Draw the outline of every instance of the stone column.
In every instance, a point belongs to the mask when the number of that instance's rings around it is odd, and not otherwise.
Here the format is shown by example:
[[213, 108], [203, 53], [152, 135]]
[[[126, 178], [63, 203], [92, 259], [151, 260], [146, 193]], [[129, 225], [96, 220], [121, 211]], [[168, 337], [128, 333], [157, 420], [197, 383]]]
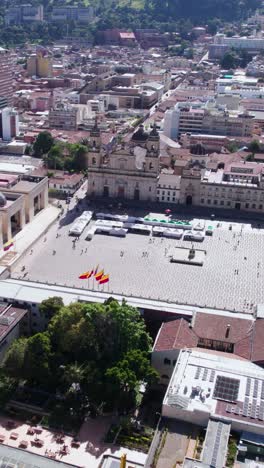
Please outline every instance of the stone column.
[[19, 216], [20, 220], [20, 229], [24, 229], [23, 228], [25, 225], [25, 210], [23, 206], [20, 210]]

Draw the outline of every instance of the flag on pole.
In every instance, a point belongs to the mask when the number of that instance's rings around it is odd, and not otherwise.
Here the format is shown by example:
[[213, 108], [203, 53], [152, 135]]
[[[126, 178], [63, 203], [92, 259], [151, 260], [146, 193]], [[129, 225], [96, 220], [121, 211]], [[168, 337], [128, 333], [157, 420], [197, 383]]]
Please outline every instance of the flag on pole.
[[96, 281], [100, 281], [104, 275], [104, 270], [102, 270], [96, 274], [95, 277]]
[[88, 279], [92, 276], [93, 272], [94, 271], [88, 271], [86, 272], [85, 272], [80, 275], [79, 274], [79, 279]]
[[103, 284], [108, 282], [109, 280], [109, 275], [105, 275], [100, 279], [99, 284]]
[[95, 271], [94, 272], [94, 276], [96, 276], [99, 268], [99, 265], [97, 265]]
[[14, 244], [14, 240], [12, 238], [11, 240], [5, 243], [3, 247], [4, 251], [6, 251], [10, 249]]

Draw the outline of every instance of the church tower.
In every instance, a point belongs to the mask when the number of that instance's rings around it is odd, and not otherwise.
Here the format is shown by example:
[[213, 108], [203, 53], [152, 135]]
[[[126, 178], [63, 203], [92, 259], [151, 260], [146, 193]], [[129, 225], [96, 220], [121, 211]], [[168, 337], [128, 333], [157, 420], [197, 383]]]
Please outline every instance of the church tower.
[[90, 147], [88, 153], [88, 170], [92, 167], [99, 167], [101, 163], [101, 134], [100, 130], [98, 126], [97, 118], [96, 118], [94, 127], [93, 128], [90, 133]]
[[148, 172], [152, 172], [157, 174], [158, 176], [159, 169], [159, 165], [160, 143], [160, 138], [159, 134], [157, 130], [156, 124], [154, 124], [153, 128], [149, 135], [146, 145], [147, 152], [146, 157], [146, 169]]

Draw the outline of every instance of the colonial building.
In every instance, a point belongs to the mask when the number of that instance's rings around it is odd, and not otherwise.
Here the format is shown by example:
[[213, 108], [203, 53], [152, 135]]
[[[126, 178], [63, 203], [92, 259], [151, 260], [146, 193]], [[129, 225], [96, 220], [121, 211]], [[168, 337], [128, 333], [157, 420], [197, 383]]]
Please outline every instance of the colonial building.
[[110, 151], [105, 152], [102, 145], [100, 131], [96, 125], [90, 134], [91, 144], [91, 148], [88, 155], [88, 197], [108, 197], [122, 199], [156, 201], [156, 193], [159, 170], [160, 138], [155, 126], [150, 133], [145, 132], [143, 126], [139, 127], [128, 144], [116, 145]]
[[232, 162], [228, 164], [219, 163], [217, 170], [206, 169], [205, 165], [202, 162], [194, 161], [189, 163], [187, 168], [183, 172], [181, 179], [180, 194], [180, 203], [184, 204], [216, 207], [220, 208], [242, 210], [256, 212], [263, 212], [264, 208], [264, 169], [263, 165], [252, 162]]

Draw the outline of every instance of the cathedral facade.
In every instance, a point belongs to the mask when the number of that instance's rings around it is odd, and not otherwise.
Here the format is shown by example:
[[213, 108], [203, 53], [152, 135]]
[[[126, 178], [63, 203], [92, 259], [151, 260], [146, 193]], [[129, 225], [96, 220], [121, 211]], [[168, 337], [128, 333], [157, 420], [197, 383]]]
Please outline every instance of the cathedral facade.
[[152, 201], [156, 201], [156, 195], [159, 170], [160, 138], [155, 126], [150, 133], [145, 132], [142, 125], [133, 135], [130, 142], [126, 144], [117, 145], [107, 152], [102, 148], [100, 131], [96, 125], [90, 134], [90, 139], [91, 147], [88, 154], [88, 190], [87, 194], [90, 198], [101, 197], [107, 198]]

